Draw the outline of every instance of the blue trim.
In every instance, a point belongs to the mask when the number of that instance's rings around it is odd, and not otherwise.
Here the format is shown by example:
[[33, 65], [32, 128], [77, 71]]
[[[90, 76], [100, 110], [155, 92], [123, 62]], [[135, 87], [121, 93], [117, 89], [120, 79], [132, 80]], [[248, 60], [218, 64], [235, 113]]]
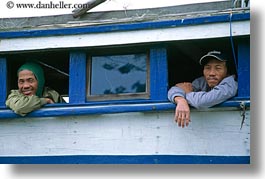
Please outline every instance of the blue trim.
[[74, 52], [71, 52], [70, 55], [70, 65], [69, 92], [69, 102], [72, 103], [84, 103], [86, 100], [86, 80], [87, 82], [86, 75], [86, 53], [78, 51]]
[[233, 34], [232, 25], [232, 18], [233, 14], [231, 12], [230, 17], [230, 40], [232, 51], [233, 56], [234, 64], [236, 68], [236, 74], [237, 72], [237, 67], [238, 65], [237, 64], [235, 51], [234, 44]]
[[167, 49], [165, 48], [151, 48], [150, 51], [150, 98], [153, 100], [167, 100], [168, 82], [168, 76], [167, 57]]
[[250, 164], [250, 156], [213, 156], [191, 155], [134, 155], [136, 156], [128, 155], [70, 155], [68, 156], [20, 156], [12, 157], [8, 156], [0, 157], [0, 164]]
[[0, 90], [0, 106], [5, 106], [5, 103], [7, 95], [7, 90], [6, 86], [7, 82], [7, 62], [6, 58], [2, 57], [0, 57], [0, 79], [2, 87], [1, 85]]
[[238, 96], [250, 96], [250, 43], [247, 39], [247, 41], [240, 41], [238, 47]]
[[[195, 25], [212, 23], [225, 22], [230, 22], [230, 14], [225, 14], [223, 15], [210, 16], [202, 17], [190, 18], [184, 19], [170, 20], [154, 22], [144, 22], [124, 24], [105, 25], [91, 26], [86, 27], [64, 28], [56, 29], [34, 30], [17, 31], [5, 32], [0, 32], [0, 38], [11, 38], [32, 37], [55, 36], [58, 35], [75, 35], [79, 34], [100, 33], [112, 32], [123, 31], [127, 31], [147, 29], [168, 28], [176, 27], [180, 26]], [[250, 13], [241, 13], [237, 14], [233, 14], [231, 21], [239, 21], [250, 20]]]
[[[139, 103], [139, 100], [138, 103], [130, 103], [122, 104], [96, 105], [78, 104], [74, 105], [68, 104], [59, 104], [47, 105], [47, 106], [29, 113], [26, 117], [47, 117], [66, 116], [80, 115], [103, 114], [123, 113], [134, 112], [143, 112], [158, 111], [173, 110], [175, 109], [175, 105], [171, 103], [167, 102]], [[0, 119], [13, 118], [21, 118], [19, 116], [9, 109], [5, 108], [1, 109], [0, 107]], [[236, 107], [240, 111], [240, 101], [227, 101], [217, 106], [220, 107]], [[250, 102], [245, 100], [245, 104], [248, 108], [250, 106]]]

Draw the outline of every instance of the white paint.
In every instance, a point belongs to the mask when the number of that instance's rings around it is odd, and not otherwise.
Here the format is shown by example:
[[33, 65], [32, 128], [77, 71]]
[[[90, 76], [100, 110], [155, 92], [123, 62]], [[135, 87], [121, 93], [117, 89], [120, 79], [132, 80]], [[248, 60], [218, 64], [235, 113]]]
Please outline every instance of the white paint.
[[180, 155], [206, 155], [229, 156], [246, 156], [250, 155], [250, 117], [248, 111], [246, 117], [245, 124], [240, 131], [241, 116], [239, 111], [216, 111], [201, 111], [193, 110], [191, 116], [192, 122], [188, 128], [180, 128], [173, 120], [174, 111], [163, 112], [137, 113], [109, 114], [80, 116], [70, 117], [46, 118], [0, 119], [0, 156], [7, 156], [74, 155], [153, 155], [157, 154]]
[[[20, 51], [31, 50], [52, 49], [61, 48], [84, 47], [106, 46], [109, 45], [119, 45], [141, 43], [157, 42], [170, 41], [185, 40], [196, 39], [203, 39], [221, 37], [230, 37], [230, 32], [229, 23], [215, 23], [213, 24], [208, 24], [188, 26], [177, 27], [173, 28], [157, 29], [147, 30], [127, 31], [104, 33], [88, 34], [76, 35], [60, 36], [42, 37], [20, 38], [8, 39], [4, 39], [0, 40], [0, 52], [5, 52]], [[248, 35], [250, 34], [250, 21], [242, 21], [238, 22], [233, 22], [233, 36]]]

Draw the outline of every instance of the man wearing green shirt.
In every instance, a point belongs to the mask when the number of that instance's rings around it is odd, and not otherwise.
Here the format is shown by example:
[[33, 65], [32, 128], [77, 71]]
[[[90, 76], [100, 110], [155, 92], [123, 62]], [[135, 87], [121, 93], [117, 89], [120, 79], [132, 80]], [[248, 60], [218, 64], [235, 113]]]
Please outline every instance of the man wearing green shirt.
[[34, 110], [41, 108], [43, 105], [48, 104], [56, 103], [61, 101], [60, 95], [56, 91], [44, 86], [45, 82], [44, 74], [43, 70], [39, 64], [31, 62], [28, 62], [23, 65], [19, 68], [17, 72], [18, 78], [18, 90], [11, 90], [11, 92], [8, 97], [6, 101], [6, 106], [10, 108], [17, 114], [24, 116], [33, 111]]

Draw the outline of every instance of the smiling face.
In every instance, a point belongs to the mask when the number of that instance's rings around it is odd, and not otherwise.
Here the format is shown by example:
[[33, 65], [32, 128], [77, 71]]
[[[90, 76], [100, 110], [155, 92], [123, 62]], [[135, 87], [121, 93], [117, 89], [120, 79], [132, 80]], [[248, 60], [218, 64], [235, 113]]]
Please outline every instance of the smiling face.
[[38, 87], [38, 82], [35, 76], [31, 71], [27, 70], [23, 70], [18, 73], [18, 85], [19, 91], [23, 94], [27, 96], [36, 95], [36, 94]]
[[227, 71], [226, 62], [220, 61], [213, 58], [209, 60], [207, 64], [204, 65], [204, 68], [203, 73], [209, 87], [212, 88], [219, 84], [227, 75]]

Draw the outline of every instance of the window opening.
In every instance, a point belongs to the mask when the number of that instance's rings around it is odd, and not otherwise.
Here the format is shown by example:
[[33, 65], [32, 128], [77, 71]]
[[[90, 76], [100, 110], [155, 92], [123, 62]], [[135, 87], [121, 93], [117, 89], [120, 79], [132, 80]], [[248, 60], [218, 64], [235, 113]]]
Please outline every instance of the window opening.
[[[215, 50], [221, 51], [227, 55], [230, 60], [231, 65], [229, 70], [230, 74], [234, 74], [237, 75], [233, 58], [233, 54], [229, 37], [224, 38], [204, 39], [195, 40], [191, 40], [172, 42], [168, 44], [168, 66], [169, 88], [177, 83], [185, 81], [192, 82], [196, 78], [202, 76], [202, 68], [199, 64], [199, 60], [202, 56], [210, 51]], [[234, 38], [235, 45], [234, 50], [237, 51], [238, 38]]]
[[45, 79], [45, 86], [49, 87], [57, 91], [60, 95], [64, 97], [68, 97], [69, 79], [69, 65], [69, 53], [66, 51], [44, 51], [40, 52], [33, 52], [23, 53], [11, 54], [7, 56], [7, 61], [8, 75], [7, 73], [8, 81], [7, 86], [8, 92], [12, 89], [18, 89], [17, 82], [17, 71], [19, 67], [23, 64], [28, 61], [33, 61], [40, 64], [44, 71]]

